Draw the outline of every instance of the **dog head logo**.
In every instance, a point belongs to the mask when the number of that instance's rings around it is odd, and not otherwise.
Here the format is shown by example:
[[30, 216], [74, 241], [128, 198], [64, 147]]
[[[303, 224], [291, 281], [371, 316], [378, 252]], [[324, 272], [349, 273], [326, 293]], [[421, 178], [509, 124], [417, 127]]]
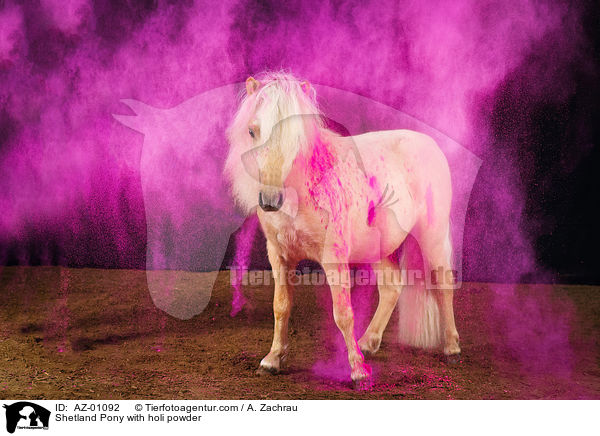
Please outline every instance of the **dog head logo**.
[[11, 405], [6, 405], [2, 406], [6, 409], [6, 428], [9, 433], [14, 433], [17, 428], [22, 429], [36, 429], [40, 428], [44, 429], [48, 429], [50, 416], [51, 412], [43, 407], [31, 402], [18, 402]]
[[[226, 134], [227, 126], [236, 113], [244, 83], [224, 86], [205, 92], [168, 109], [160, 109], [132, 99], [121, 100], [130, 110], [128, 114], [113, 114], [114, 118], [124, 125], [144, 135], [140, 161], [140, 174], [147, 228], [146, 271], [148, 288], [155, 305], [172, 316], [182, 319], [189, 319], [202, 312], [208, 304], [218, 271], [222, 268], [229, 241], [236, 231], [235, 252], [232, 266], [237, 271], [247, 269], [257, 223], [252, 220], [246, 230], [240, 230], [246, 217], [237, 210], [231, 195], [231, 184], [224, 175], [225, 162], [230, 150]], [[453, 264], [458, 273], [456, 283], [461, 283], [463, 230], [469, 198], [481, 161], [478, 157], [444, 134], [398, 110], [353, 93], [320, 85], [314, 85], [322, 113], [337, 126], [334, 130], [344, 136], [357, 135], [365, 132], [403, 128], [420, 132], [433, 138], [447, 159], [452, 177], [451, 239], [454, 243]], [[249, 188], [257, 179], [256, 155], [240, 153], [236, 174], [244, 177], [239, 189]], [[397, 200], [399, 192], [381, 185], [381, 198], [370, 207], [369, 220], [374, 222]], [[259, 196], [255, 194], [253, 203], [245, 205], [244, 209], [259, 208]], [[234, 295], [234, 303], [243, 299]], [[232, 315], [240, 310], [232, 306]], [[360, 154], [354, 153], [356, 159], [362, 160]], [[245, 127], [241, 133], [249, 135]], [[319, 179], [312, 184], [319, 186]]]

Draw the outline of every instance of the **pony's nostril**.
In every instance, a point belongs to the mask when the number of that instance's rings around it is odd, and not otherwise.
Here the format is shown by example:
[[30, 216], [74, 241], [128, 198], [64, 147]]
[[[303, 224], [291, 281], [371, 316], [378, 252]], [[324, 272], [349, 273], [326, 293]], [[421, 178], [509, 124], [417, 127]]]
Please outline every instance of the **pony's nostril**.
[[281, 192], [275, 193], [264, 193], [260, 190], [258, 202], [261, 209], [268, 212], [278, 211], [281, 207], [285, 198]]

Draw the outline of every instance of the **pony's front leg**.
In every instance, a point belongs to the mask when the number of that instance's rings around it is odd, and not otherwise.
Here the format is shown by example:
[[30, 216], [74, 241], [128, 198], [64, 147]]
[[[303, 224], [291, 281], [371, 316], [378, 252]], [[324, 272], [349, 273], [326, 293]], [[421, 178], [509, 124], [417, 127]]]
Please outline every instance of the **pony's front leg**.
[[367, 381], [370, 377], [371, 373], [371, 369], [364, 361], [364, 357], [358, 346], [354, 333], [354, 318], [350, 295], [351, 287], [349, 268], [346, 261], [341, 263], [327, 263], [323, 265], [331, 292], [333, 305], [333, 314], [335, 322], [342, 334], [344, 338], [347, 349], [349, 362], [351, 370], [351, 378], [354, 383], [361, 383]]
[[292, 299], [291, 286], [288, 284], [287, 275], [288, 270], [279, 253], [276, 246], [270, 242], [267, 242], [268, 257], [272, 267], [275, 282], [274, 291], [273, 309], [274, 315], [274, 333], [272, 345], [270, 351], [262, 360], [259, 367], [259, 373], [267, 372], [273, 374], [279, 373], [282, 364], [287, 357], [288, 349], [288, 323], [292, 305]]

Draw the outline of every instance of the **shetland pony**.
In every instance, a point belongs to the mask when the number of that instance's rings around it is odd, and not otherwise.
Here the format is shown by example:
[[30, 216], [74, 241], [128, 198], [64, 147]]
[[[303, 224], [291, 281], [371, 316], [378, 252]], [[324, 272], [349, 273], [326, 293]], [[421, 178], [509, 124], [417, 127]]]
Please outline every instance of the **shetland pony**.
[[[450, 362], [458, 362], [460, 350], [453, 310], [453, 281], [445, 279], [452, 270], [449, 219], [451, 199], [450, 171], [445, 157], [432, 138], [410, 130], [378, 131], [350, 137], [342, 137], [327, 129], [317, 106], [314, 88], [285, 73], [266, 73], [257, 80], [251, 77], [246, 80], [246, 92], [227, 133], [230, 146], [224, 170], [231, 184], [233, 196], [241, 209], [248, 214], [255, 210], [266, 239], [268, 257], [274, 273], [274, 334], [271, 349], [260, 363], [259, 372], [278, 373], [288, 354], [288, 321], [292, 305], [292, 288], [287, 278], [300, 260], [309, 259], [322, 264], [332, 295], [334, 320], [344, 338], [353, 382], [363, 383], [370, 378], [371, 368], [365, 363], [364, 354], [377, 352], [386, 326], [402, 291], [404, 262], [392, 261], [392, 255], [410, 233], [416, 238], [423, 254], [425, 269], [433, 277], [422, 298], [412, 299], [413, 304], [403, 309], [419, 326], [412, 333], [401, 335], [406, 343], [428, 349], [441, 347]], [[355, 339], [349, 263], [370, 263], [378, 273], [379, 304], [371, 321], [360, 340]]]

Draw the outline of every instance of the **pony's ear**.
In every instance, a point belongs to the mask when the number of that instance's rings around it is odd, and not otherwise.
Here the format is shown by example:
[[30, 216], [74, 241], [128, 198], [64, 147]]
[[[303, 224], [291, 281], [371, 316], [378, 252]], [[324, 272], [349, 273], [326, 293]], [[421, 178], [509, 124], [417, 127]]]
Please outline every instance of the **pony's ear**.
[[252, 77], [248, 77], [246, 81], [246, 90], [248, 95], [250, 95], [257, 91], [258, 87], [259, 89], [260, 84], [257, 80]]
[[305, 94], [309, 95], [311, 91], [311, 86], [309, 82], [305, 81], [304, 81], [300, 83], [301, 88]]

